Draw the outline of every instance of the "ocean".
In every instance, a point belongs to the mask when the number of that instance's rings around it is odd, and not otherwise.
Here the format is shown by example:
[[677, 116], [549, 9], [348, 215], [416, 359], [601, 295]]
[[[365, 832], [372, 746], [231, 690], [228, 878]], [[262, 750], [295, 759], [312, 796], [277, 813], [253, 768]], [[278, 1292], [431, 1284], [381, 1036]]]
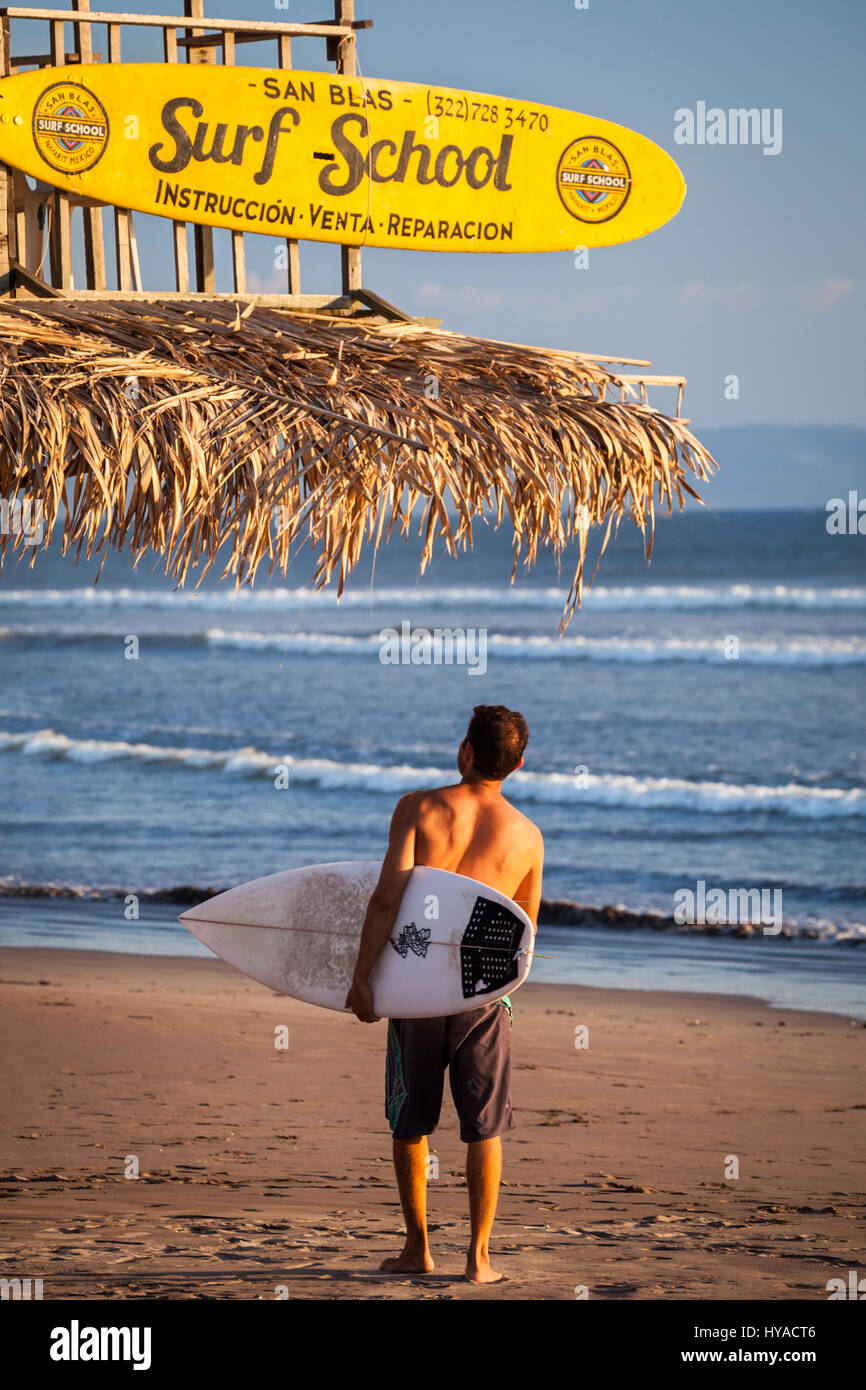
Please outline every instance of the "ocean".
[[[623, 525], [563, 637], [556, 632], [571, 573], [545, 556], [511, 586], [511, 535], [481, 527], [472, 553], [439, 559], [418, 579], [418, 542], [394, 541], [350, 581], [343, 599], [307, 588], [311, 557], [300, 555], [288, 573], [239, 592], [213, 575], [181, 592], [157, 569], [110, 556], [94, 588], [98, 566], [46, 551], [32, 568], [6, 561], [0, 588], [0, 942], [138, 952], [205, 954], [175, 919], [182, 903], [280, 869], [331, 860], [381, 857], [393, 803], [407, 789], [454, 780], [457, 748], [475, 703], [503, 703], [523, 711], [531, 730], [524, 769], [505, 783], [506, 794], [542, 827], [545, 839], [544, 908], [532, 978], [624, 987], [747, 993], [772, 1003], [866, 1017], [866, 929], [864, 703], [866, 668], [866, 547], [862, 537], [827, 534], [824, 512], [706, 513], [697, 509], [658, 521], [652, 563], [646, 564], [638, 532]], [[435, 630], [459, 633], [451, 647]]]

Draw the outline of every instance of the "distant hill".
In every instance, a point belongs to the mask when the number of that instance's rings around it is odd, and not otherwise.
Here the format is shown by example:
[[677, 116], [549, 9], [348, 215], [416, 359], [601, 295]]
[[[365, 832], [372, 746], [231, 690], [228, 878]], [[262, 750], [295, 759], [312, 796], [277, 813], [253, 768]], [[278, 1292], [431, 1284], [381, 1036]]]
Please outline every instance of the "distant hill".
[[702, 429], [694, 422], [695, 433], [719, 462], [719, 472], [699, 490], [709, 506], [718, 509], [762, 508], [767, 509], [816, 507], [823, 510], [830, 497], [846, 497], [850, 488], [858, 491], [861, 498], [866, 496], [866, 429], [850, 426], [792, 425], [749, 425]]

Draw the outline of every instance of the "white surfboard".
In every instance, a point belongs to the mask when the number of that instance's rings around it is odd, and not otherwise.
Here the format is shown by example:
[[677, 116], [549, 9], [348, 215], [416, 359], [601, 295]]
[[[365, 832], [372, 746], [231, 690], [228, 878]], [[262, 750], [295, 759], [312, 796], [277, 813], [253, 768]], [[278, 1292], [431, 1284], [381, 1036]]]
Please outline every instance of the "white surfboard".
[[[366, 907], [382, 869], [378, 861], [346, 861], [284, 871], [238, 886], [183, 912], [178, 919], [212, 951], [241, 972], [278, 991], [316, 1005], [342, 1011], [351, 980]], [[415, 867], [406, 888], [394, 927], [370, 978], [375, 1011], [381, 1018], [436, 1017], [467, 1011], [503, 997], [523, 983], [531, 965], [534, 935], [529, 917], [515, 901], [476, 880], [429, 867]]]

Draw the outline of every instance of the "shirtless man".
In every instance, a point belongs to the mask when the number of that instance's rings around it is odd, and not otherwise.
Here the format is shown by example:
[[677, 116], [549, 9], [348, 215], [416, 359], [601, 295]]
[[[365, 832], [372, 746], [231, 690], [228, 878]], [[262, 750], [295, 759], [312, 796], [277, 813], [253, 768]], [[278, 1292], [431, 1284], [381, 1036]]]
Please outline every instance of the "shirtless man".
[[[435, 1267], [428, 1246], [426, 1215], [427, 1137], [438, 1125], [446, 1066], [460, 1122], [461, 1139], [466, 1143], [471, 1235], [464, 1278], [487, 1284], [503, 1278], [490, 1266], [489, 1243], [497, 1202], [502, 1164], [500, 1134], [514, 1127], [510, 1095], [510, 1052], [511, 1004], [507, 998], [449, 1017], [389, 1021], [386, 1067], [386, 1112], [392, 1129], [394, 1163], [406, 1227], [403, 1252], [380, 1266], [387, 1272], [431, 1273]], [[502, 706], [477, 706], [458, 751], [459, 784], [407, 794], [398, 802], [392, 819], [387, 854], [366, 912], [353, 979], [345, 1004], [364, 1023], [377, 1023], [368, 979], [393, 927], [406, 884], [415, 865], [433, 866], [479, 880], [520, 902], [535, 926], [541, 895], [543, 843], [539, 829], [502, 797], [503, 778], [521, 766], [529, 731], [523, 716]]]

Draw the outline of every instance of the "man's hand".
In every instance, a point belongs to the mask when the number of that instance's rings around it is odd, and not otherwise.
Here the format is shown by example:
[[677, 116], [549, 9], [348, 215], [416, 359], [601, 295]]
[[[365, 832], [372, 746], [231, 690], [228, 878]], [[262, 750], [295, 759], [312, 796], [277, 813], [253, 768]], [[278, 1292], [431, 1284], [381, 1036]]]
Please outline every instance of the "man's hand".
[[379, 1017], [375, 1014], [373, 1006], [372, 992], [368, 981], [361, 979], [353, 979], [345, 1001], [344, 1007], [353, 1011], [361, 1022], [374, 1023], [380, 1021]]

